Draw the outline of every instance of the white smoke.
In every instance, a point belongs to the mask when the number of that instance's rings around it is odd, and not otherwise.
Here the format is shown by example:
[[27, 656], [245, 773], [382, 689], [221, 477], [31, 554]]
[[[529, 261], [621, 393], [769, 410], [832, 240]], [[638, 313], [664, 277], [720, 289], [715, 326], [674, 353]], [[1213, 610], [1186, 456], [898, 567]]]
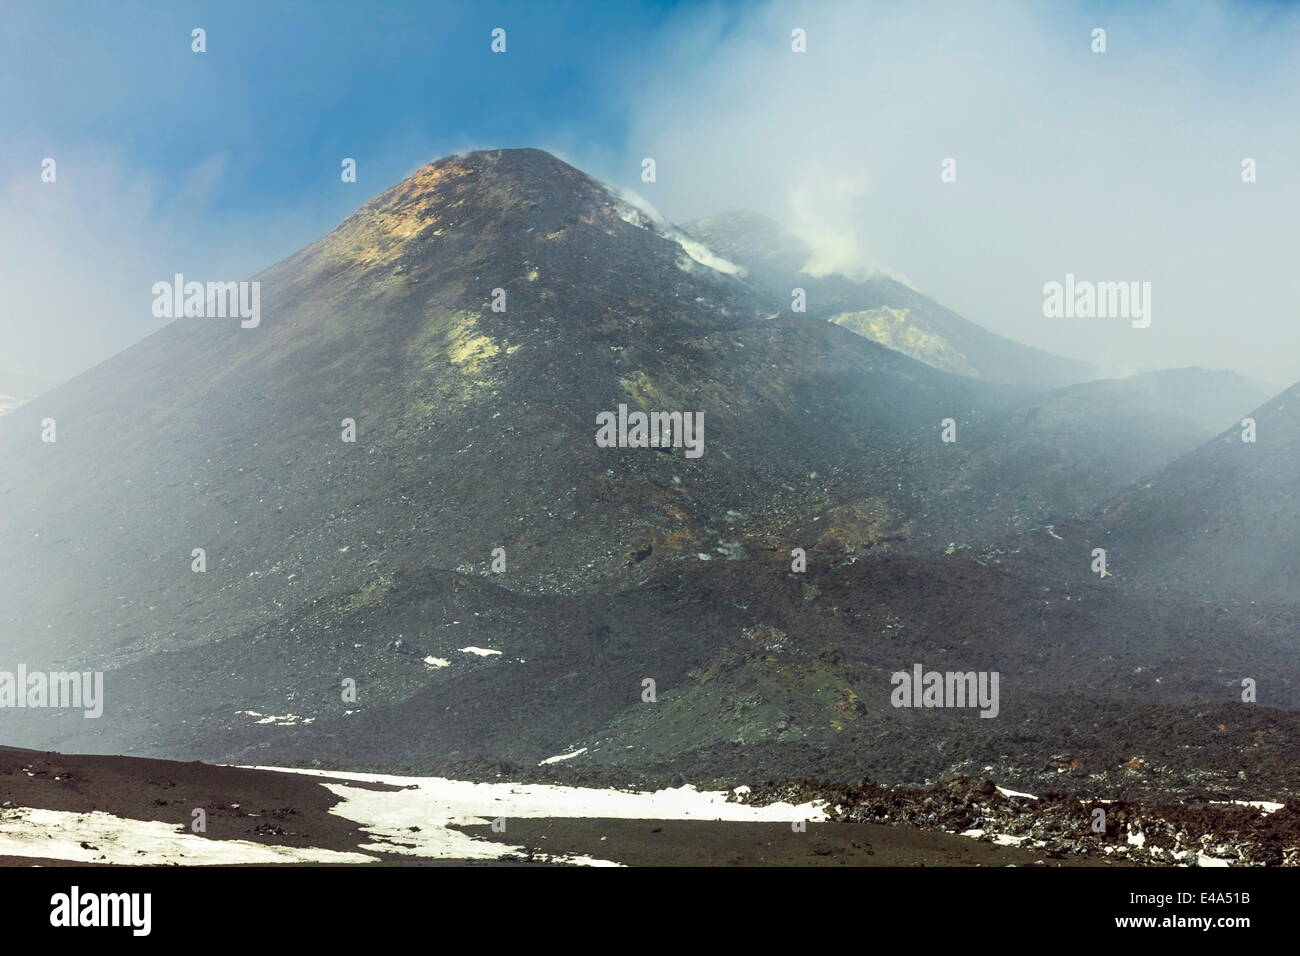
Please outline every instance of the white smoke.
[[742, 278], [747, 272], [744, 268], [718, 255], [702, 243], [686, 234], [671, 223], [650, 203], [643, 197], [630, 189], [612, 189], [619, 215], [624, 221], [641, 228], [646, 228], [677, 244], [691, 261], [719, 272]]

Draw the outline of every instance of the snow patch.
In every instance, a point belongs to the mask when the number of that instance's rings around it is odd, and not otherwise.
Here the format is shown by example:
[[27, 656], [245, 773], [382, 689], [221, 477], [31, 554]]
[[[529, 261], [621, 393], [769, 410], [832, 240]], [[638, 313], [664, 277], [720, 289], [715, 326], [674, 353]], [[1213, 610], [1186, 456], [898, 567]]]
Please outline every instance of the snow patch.
[[[1028, 836], [1019, 836], [1007, 834], [993, 834], [990, 838], [995, 845], [1002, 846], [1018, 846], [1028, 839]], [[987, 831], [979, 828], [962, 831], [959, 835], [976, 839], [984, 837]]]
[[1008, 797], [1016, 797], [1037, 800], [1038, 798], [1034, 795], [1015, 791], [998, 786], [996, 788], [1001, 795]]
[[1018, 846], [1029, 838], [1026, 836], [1018, 836], [1006, 834], [998, 834], [993, 836], [993, 841], [996, 845], [1003, 846]]
[[569, 753], [553, 756], [545, 759], [539, 762], [539, 766], [547, 765], [571, 759], [587, 752], [588, 748], [583, 747]]
[[268, 724], [280, 726], [296, 726], [309, 724], [315, 721], [316, 717], [303, 717], [299, 715], [290, 714], [281, 716], [266, 715], [250, 710], [236, 711], [236, 715], [244, 715], [255, 718], [257, 724]]
[[1254, 807], [1261, 810], [1265, 814], [1270, 814], [1282, 808], [1285, 804], [1265, 801], [1231, 800], [1233, 801], [1209, 801], [1214, 804], [1225, 805], [1234, 805]]
[[[689, 786], [652, 792], [504, 783], [475, 783], [435, 777], [415, 777], [287, 768], [251, 768], [327, 778], [321, 784], [342, 800], [329, 811], [356, 823], [373, 838], [359, 850], [443, 859], [497, 859], [525, 854], [524, 848], [475, 838], [451, 827], [486, 824], [503, 817], [508, 831], [510, 818], [605, 818], [650, 820], [691, 820], [768, 822], [825, 821], [825, 811], [820, 801], [801, 805], [779, 803], [758, 807], [727, 801], [728, 792], [699, 791]], [[563, 857], [560, 861], [584, 865], [617, 865], [588, 857]], [[398, 789], [367, 789], [374, 783]]]
[[98, 811], [82, 813], [31, 808], [0, 809], [0, 856], [47, 858], [83, 863], [106, 863], [114, 865], [155, 865], [174, 864], [199, 865], [319, 863], [370, 863], [378, 858], [363, 853], [268, 845], [238, 840], [217, 840], [189, 833], [183, 825], [124, 818]]

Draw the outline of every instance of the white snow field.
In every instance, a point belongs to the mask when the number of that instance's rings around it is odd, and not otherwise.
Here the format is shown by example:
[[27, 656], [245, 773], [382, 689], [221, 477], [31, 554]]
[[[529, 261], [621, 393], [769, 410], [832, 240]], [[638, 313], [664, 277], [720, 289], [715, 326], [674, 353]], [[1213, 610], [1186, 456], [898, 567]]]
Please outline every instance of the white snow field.
[[274, 846], [245, 841], [211, 839], [188, 832], [183, 826], [121, 817], [97, 811], [85, 813], [19, 807], [0, 810], [0, 856], [28, 857], [120, 865], [151, 865], [170, 864], [203, 865], [305, 863], [372, 863], [376, 857], [354, 852], [342, 852], [323, 849]]
[[[260, 767], [255, 769], [333, 778], [322, 785], [344, 800], [330, 811], [357, 823], [374, 838], [360, 850], [446, 859], [497, 859], [525, 852], [523, 848], [474, 838], [449, 826], [485, 824], [502, 819], [509, 834], [509, 818], [596, 818], [772, 822], [823, 821], [826, 817], [819, 802], [797, 806], [781, 802], [759, 808], [727, 802], [727, 792], [701, 792], [689, 786], [652, 792], [511, 783], [476, 783], [440, 778]], [[589, 865], [618, 865], [588, 857], [563, 857], [564, 862]], [[368, 789], [353, 784], [375, 783], [402, 788], [397, 790]]]

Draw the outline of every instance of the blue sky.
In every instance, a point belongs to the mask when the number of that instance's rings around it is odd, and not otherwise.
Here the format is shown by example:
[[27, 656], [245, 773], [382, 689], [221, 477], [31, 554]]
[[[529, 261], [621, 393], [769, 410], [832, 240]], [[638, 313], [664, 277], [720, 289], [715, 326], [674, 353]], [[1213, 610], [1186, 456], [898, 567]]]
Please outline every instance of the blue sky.
[[[1294, 214], [1300, 206], [1300, 4], [1262, 1], [1106, 3], [948, 0], [515, 3], [455, 2], [61, 2], [8, 0], [0, 41], [0, 368], [64, 379], [156, 330], [148, 289], [176, 272], [228, 279], [251, 276], [324, 234], [361, 204], [427, 162], [462, 149], [528, 145], [549, 149], [605, 181], [632, 188], [676, 221], [743, 207], [777, 217], [816, 248], [818, 265], [892, 273], [982, 326], [1040, 348], [1100, 363], [1109, 375], [1189, 365], [1233, 368], [1282, 387], [1300, 378], [1300, 271], [1294, 267]], [[1153, 282], [1154, 322], [1140, 337], [1120, 325], [1044, 320], [1042, 286], [1071, 272], [1086, 279]], [[941, 185], [936, 171], [947, 156], [958, 160], [959, 181]], [[638, 182], [641, 157], [657, 158], [658, 183]], [[58, 160], [58, 185], [39, 182], [42, 158]], [[358, 160], [358, 183], [339, 181], [342, 157]], [[791, 53], [791, 28], [807, 29], [807, 55]], [[489, 51], [492, 28], [507, 29], [508, 53]], [[1240, 182], [1243, 157], [1259, 161], [1258, 182]], [[192, 28], [207, 30], [207, 53], [190, 52]], [[1109, 33], [1104, 56], [1089, 48], [1095, 27]]]
[[[627, 121], [626, 87], [660, 31], [681, 11], [671, 2], [487, 3], [224, 0], [220, 2], [53, 2], [7, 3], [0, 39], [0, 184], [10, 183], [8, 224], [0, 217], [0, 275], [28, 306], [0, 315], [0, 367], [60, 379], [125, 347], [157, 326], [138, 308], [134, 292], [149, 275], [178, 270], [243, 276], [253, 274], [330, 230], [367, 199], [433, 159], [466, 148], [535, 145], [577, 156], [597, 175], [617, 179]], [[59, 195], [33, 190], [33, 174], [45, 156], [58, 161]], [[83, 276], [84, 289], [61, 294], [48, 291], [68, 271]], [[357, 159], [358, 182], [344, 185], [338, 171], [344, 156]], [[507, 54], [490, 52], [491, 29], [507, 29]], [[191, 29], [206, 29], [207, 52], [191, 51]], [[58, 270], [44, 267], [55, 256], [65, 260]]]
[[[39, 3], [16, 6], [0, 37], [5, 137], [30, 149], [0, 151], [0, 176], [15, 175], [46, 155], [65, 158], [69, 176], [80, 153], [111, 142], [126, 162], [156, 174], [163, 197], [191, 186], [191, 175], [205, 162], [222, 165], [207, 194], [211, 215], [230, 216], [291, 203], [292, 198], [310, 194], [317, 229], [336, 222], [366, 196], [402, 178], [415, 166], [463, 147], [570, 143], [595, 155], [616, 147], [625, 135], [626, 113], [618, 86], [678, 5], [671, 3], [458, 3], [332, 0], [227, 3]], [[358, 159], [360, 179], [355, 190], [340, 186], [337, 166], [344, 155]], [[190, 30], [197, 25], [207, 30], [207, 53], [198, 56], [190, 50]], [[489, 52], [490, 30], [507, 29], [507, 55]]]

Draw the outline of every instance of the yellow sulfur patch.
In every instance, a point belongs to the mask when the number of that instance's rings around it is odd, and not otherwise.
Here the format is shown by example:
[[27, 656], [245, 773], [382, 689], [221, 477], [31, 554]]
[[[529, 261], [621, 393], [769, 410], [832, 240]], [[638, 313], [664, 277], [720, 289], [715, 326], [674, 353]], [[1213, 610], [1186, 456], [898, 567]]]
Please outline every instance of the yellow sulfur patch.
[[908, 308], [895, 309], [885, 306], [877, 309], [843, 313], [833, 316], [829, 321], [862, 336], [936, 367], [961, 374], [975, 376], [976, 372], [956, 349], [940, 335], [929, 330], [912, 318]]
[[472, 330], [463, 328], [453, 333], [448, 339], [448, 356], [452, 362], [466, 372], [473, 374], [478, 372], [482, 362], [497, 355], [501, 348], [488, 336], [471, 334]]
[[390, 264], [402, 255], [411, 239], [423, 234], [440, 235], [444, 233], [438, 218], [433, 211], [439, 200], [440, 185], [446, 180], [459, 178], [469, 172], [469, 168], [455, 162], [445, 162], [436, 166], [425, 167], [414, 175], [379, 206], [366, 207], [326, 240], [329, 255], [336, 259], [347, 260], [368, 266]]
[[[453, 312], [434, 316], [429, 319], [414, 345], [419, 351], [424, 369], [440, 376], [440, 372], [452, 369], [473, 379], [479, 378], [484, 372], [483, 364], [501, 353], [502, 347], [498, 342], [478, 329], [476, 315], [468, 312]], [[487, 384], [480, 380], [472, 384]]]

